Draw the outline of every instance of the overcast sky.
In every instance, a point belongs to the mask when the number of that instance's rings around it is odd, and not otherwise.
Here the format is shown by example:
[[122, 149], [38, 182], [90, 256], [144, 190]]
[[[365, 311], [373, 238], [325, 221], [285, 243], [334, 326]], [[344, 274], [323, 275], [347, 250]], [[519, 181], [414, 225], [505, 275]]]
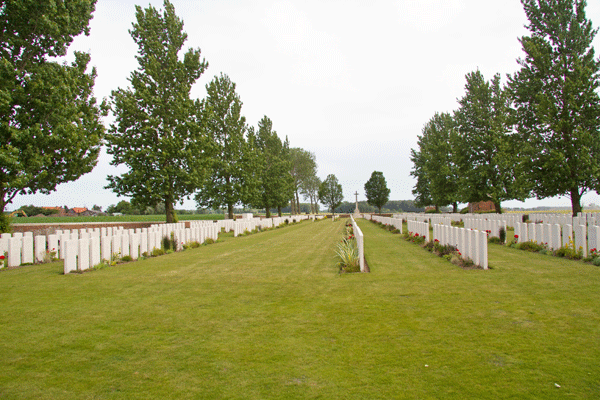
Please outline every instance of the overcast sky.
[[[393, 200], [414, 199], [411, 191], [415, 182], [409, 174], [412, 167], [409, 157], [424, 124], [437, 112], [451, 112], [457, 108], [457, 99], [464, 95], [465, 75], [479, 68], [488, 81], [496, 72], [505, 75], [519, 69], [516, 60], [523, 55], [518, 38], [526, 34], [526, 19], [520, 0], [388, 0], [358, 1], [302, 0], [286, 1], [266, 0], [244, 1], [222, 0], [174, 1], [176, 14], [183, 19], [188, 38], [185, 48], [199, 48], [210, 66], [192, 90], [192, 98], [205, 98], [205, 85], [222, 71], [237, 85], [247, 122], [255, 126], [264, 115], [269, 116], [280, 138], [288, 137], [292, 147], [300, 147], [316, 154], [320, 179], [334, 173], [344, 188], [345, 201], [354, 201], [354, 192], [358, 190], [359, 200], [365, 200], [364, 185], [373, 171], [383, 171]], [[91, 52], [91, 64], [97, 68], [95, 94], [99, 100], [110, 95], [112, 89], [127, 87], [129, 74], [137, 67], [137, 48], [128, 32], [135, 17], [135, 5], [162, 7], [162, 1], [98, 0], [91, 24], [91, 35], [77, 37], [70, 49]], [[107, 175], [126, 170], [110, 166], [110, 157], [103, 152], [95, 169], [74, 182], [60, 185], [52, 195], [17, 196], [8, 210], [28, 204], [43, 206], [108, 206], [122, 200], [105, 188]], [[570, 206], [570, 198], [503, 202], [506, 207], [549, 205]], [[586, 12], [596, 28], [600, 22], [600, 1], [590, 1]], [[594, 192], [583, 197], [583, 204], [600, 203], [598, 195]], [[195, 201], [189, 200], [177, 208], [195, 209]], [[594, 44], [598, 55], [600, 40], [597, 36]]]

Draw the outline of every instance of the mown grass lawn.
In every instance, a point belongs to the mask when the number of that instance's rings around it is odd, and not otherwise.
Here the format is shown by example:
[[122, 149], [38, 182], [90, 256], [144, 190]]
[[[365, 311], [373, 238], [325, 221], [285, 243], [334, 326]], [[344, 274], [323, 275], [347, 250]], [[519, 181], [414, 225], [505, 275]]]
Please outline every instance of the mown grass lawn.
[[338, 399], [593, 398], [600, 397], [600, 268], [576, 262], [489, 245], [491, 271], [462, 270], [365, 220], [358, 221], [366, 237], [366, 252], [372, 273], [339, 275], [334, 254], [335, 243], [340, 239], [344, 221], [308, 222], [241, 238], [226, 237], [223, 242], [183, 252], [82, 274], [63, 276], [60, 263], [0, 272], [0, 299], [3, 309], [0, 321], [0, 399], [169, 398], [229, 399], [306, 398]]

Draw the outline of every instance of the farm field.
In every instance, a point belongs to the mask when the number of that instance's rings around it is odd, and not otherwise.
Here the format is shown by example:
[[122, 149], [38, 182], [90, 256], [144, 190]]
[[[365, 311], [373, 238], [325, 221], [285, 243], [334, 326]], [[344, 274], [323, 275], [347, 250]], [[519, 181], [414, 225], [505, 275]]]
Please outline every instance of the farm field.
[[338, 274], [334, 246], [340, 240], [345, 220], [301, 223], [244, 237], [225, 235], [220, 243], [82, 274], [62, 275], [62, 262], [0, 271], [0, 300], [3, 305], [0, 348], [0, 399], [158, 398], [247, 399], [285, 398], [290, 399], [401, 399], [596, 398], [600, 393], [600, 267], [489, 244], [489, 271], [461, 269], [365, 220], [357, 220], [365, 236], [365, 250], [371, 274]]
[[[94, 216], [84, 217], [80, 216], [70, 217], [15, 217], [11, 220], [13, 224], [22, 224], [33, 223], [38, 224], [61, 223], [91, 223], [118, 222], [162, 222], [166, 221], [166, 216], [162, 214], [160, 215], [133, 215], [111, 216]], [[180, 215], [178, 214], [179, 221], [200, 220], [215, 220], [224, 219], [223, 214], [186, 214]]]

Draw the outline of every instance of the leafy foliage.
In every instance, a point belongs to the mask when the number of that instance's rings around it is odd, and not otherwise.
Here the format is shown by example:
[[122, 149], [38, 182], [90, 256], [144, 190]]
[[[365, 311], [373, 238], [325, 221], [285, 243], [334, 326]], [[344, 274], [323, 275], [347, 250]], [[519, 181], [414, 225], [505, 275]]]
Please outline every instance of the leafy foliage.
[[241, 203], [249, 203], [255, 181], [255, 176], [251, 158], [252, 152], [245, 138], [246, 128], [245, 117], [241, 115], [242, 102], [235, 90], [236, 86], [227, 75], [222, 74], [213, 79], [206, 87], [208, 95], [203, 104], [207, 122], [208, 132], [211, 143], [208, 154], [210, 161], [209, 178], [205, 180], [200, 190], [195, 197], [198, 206], [216, 209], [227, 206], [229, 219], [233, 219], [234, 205]]
[[131, 88], [114, 90], [110, 99], [116, 122], [110, 126], [107, 152], [113, 156], [112, 165], [125, 164], [130, 170], [120, 176], [109, 176], [109, 186], [118, 194], [132, 197], [132, 201], [139, 205], [153, 206], [164, 201], [168, 224], [175, 221], [174, 203], [192, 194], [201, 183], [205, 173], [207, 140], [199, 101], [191, 101], [190, 96], [191, 87], [209, 65], [200, 58], [200, 49], [189, 49], [180, 60], [178, 55], [187, 39], [187, 34], [183, 32], [183, 21], [176, 16], [173, 4], [165, 0], [162, 14], [150, 5], [146, 10], [136, 5], [136, 22], [130, 32], [139, 49], [137, 59], [140, 67], [130, 75]]
[[381, 209], [389, 200], [390, 190], [387, 186], [387, 184], [382, 172], [374, 171], [371, 176], [369, 180], [365, 183], [364, 187], [366, 194], [367, 199], [367, 203], [378, 208], [380, 214], [381, 213]]
[[342, 187], [339, 183], [335, 175], [329, 174], [326, 179], [322, 183], [318, 192], [319, 201], [325, 205], [329, 208], [330, 212], [334, 212], [335, 209], [340, 205], [343, 200], [343, 192]]
[[254, 144], [253, 148], [256, 153], [256, 169], [259, 182], [257, 191], [251, 203], [256, 207], [265, 209], [269, 218], [271, 208], [276, 207], [281, 211], [281, 207], [285, 206], [292, 195], [292, 178], [290, 174], [290, 163], [288, 155], [288, 148], [281, 141], [277, 134], [273, 129], [272, 121], [265, 115], [258, 123], [258, 130], [256, 134], [252, 128], [249, 133], [249, 142]]
[[458, 176], [458, 168], [455, 163], [454, 145], [456, 147], [456, 132], [454, 119], [450, 114], [444, 113], [440, 114], [436, 113], [422, 129], [422, 133], [418, 138], [419, 151], [411, 149], [411, 160], [414, 166], [410, 174], [418, 180], [412, 192], [416, 197], [417, 203], [423, 206], [434, 205], [438, 211], [439, 207], [453, 204], [456, 212], [459, 189], [457, 184]]
[[500, 75], [496, 74], [491, 82], [486, 81], [480, 71], [478, 70], [466, 75], [465, 96], [459, 100], [460, 107], [455, 116], [458, 132], [457, 145], [454, 153], [460, 177], [458, 182], [461, 192], [461, 199], [466, 202], [493, 201], [497, 212], [501, 212], [500, 201], [515, 199], [523, 200], [529, 195], [526, 186], [516, 180], [515, 163], [513, 139], [509, 134], [509, 103], [507, 92], [500, 86]]
[[568, 195], [571, 199], [573, 216], [581, 211], [580, 197], [587, 191], [600, 188], [600, 141], [598, 136], [600, 128], [600, 98], [598, 92], [600, 85], [600, 59], [596, 59], [592, 44], [598, 30], [593, 28], [585, 13], [586, 0], [555, 0], [551, 1], [521, 0], [529, 22], [528, 28], [530, 35], [519, 38], [526, 57], [518, 60], [521, 69], [510, 78], [509, 85], [514, 104], [516, 123], [522, 149], [520, 162], [527, 172], [533, 192], [539, 199], [559, 195]]
[[293, 180], [293, 187], [294, 197], [292, 203], [292, 213], [295, 214], [299, 213], [299, 206], [300, 202], [299, 195], [300, 191], [307, 187], [312, 188], [315, 182], [317, 167], [315, 154], [301, 148], [290, 148], [290, 154], [291, 168], [290, 173]]
[[75, 36], [89, 33], [89, 23], [97, 1], [66, 0], [59, 2], [16, 1], [2, 2], [0, 16], [0, 122], [0, 213], [4, 211], [6, 205], [12, 201], [17, 194], [50, 193], [61, 183], [75, 180], [84, 174], [91, 171], [96, 164], [104, 131], [100, 118], [103, 113], [93, 96], [93, 87], [96, 76], [95, 68], [86, 73], [90, 58], [88, 53], [74, 52], [75, 58], [71, 64], [61, 63], [49, 59], [64, 57]]

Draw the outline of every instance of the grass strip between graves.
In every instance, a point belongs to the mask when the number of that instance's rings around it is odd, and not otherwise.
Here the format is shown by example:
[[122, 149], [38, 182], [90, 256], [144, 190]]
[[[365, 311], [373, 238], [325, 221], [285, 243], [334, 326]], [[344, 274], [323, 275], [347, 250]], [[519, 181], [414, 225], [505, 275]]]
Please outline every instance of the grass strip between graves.
[[365, 220], [357, 220], [363, 232], [371, 274], [338, 274], [334, 249], [341, 237], [344, 221], [323, 221], [298, 224], [240, 238], [225, 237], [221, 243], [83, 274], [63, 275], [61, 262], [0, 272], [0, 300], [4, 309], [0, 321], [0, 399], [158, 398], [249, 399], [282, 398], [362, 399], [419, 398], [591, 398], [600, 393], [600, 341], [596, 340], [600, 325], [600, 269], [591, 265], [489, 245], [491, 271], [463, 270]]

